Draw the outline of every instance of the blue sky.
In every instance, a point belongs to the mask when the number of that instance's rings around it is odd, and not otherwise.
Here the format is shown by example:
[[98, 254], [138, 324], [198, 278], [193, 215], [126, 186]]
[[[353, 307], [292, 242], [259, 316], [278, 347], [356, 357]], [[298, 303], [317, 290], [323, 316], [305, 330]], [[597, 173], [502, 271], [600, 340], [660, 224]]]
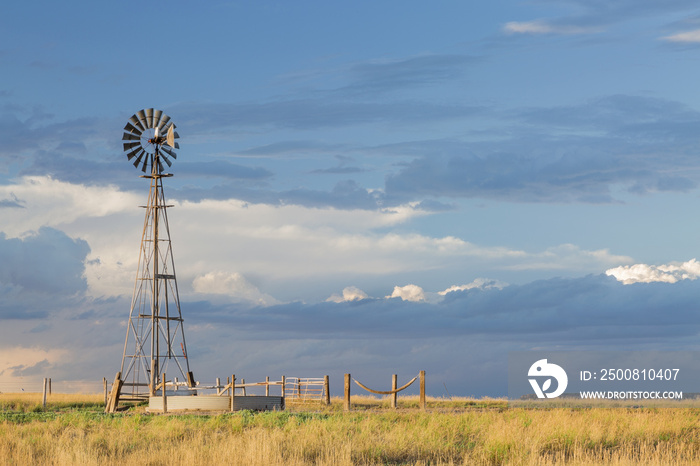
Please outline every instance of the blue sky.
[[121, 151], [121, 131], [129, 116], [144, 108], [161, 108], [177, 123], [181, 149], [165, 189], [172, 204], [170, 223], [192, 369], [203, 382], [235, 372], [250, 380], [270, 375], [311, 376], [330, 374], [339, 386], [342, 373], [351, 372], [368, 384], [382, 385], [392, 372], [409, 379], [422, 368], [429, 373], [428, 387], [434, 394], [505, 395], [508, 350], [697, 349], [697, 257], [700, 107], [696, 81], [700, 57], [700, 11], [693, 1], [541, 1], [483, 2], [243, 2], [171, 3], [17, 2], [4, 8], [0, 23], [0, 213], [0, 383], [31, 383], [47, 375], [73, 385], [112, 377], [119, 367], [135, 272], [147, 185]]

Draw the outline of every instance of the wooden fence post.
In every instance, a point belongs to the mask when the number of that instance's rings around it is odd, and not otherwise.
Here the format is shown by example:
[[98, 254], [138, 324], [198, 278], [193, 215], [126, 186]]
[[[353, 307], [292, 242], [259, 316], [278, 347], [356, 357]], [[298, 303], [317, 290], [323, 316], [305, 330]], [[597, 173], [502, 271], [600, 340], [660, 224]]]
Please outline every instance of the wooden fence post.
[[117, 410], [119, 402], [120, 393], [123, 383], [121, 379], [121, 372], [117, 372], [112, 387], [107, 406], [105, 408], [105, 413], [113, 413]]
[[221, 379], [217, 377], [216, 379], [216, 383], [217, 395], [220, 395], [221, 393], [220, 380]]
[[103, 383], [104, 397], [104, 401], [105, 407], [107, 406], [108, 398], [108, 385], [107, 380], [104, 376], [103, 378]]
[[49, 376], [48, 381], [48, 395], [51, 395], [52, 393], [52, 380]]
[[345, 374], [344, 381], [344, 410], [346, 411], [350, 411], [351, 407], [350, 397], [351, 391], [350, 387], [351, 379], [351, 374]]
[[246, 390], [245, 383], [245, 379], [241, 379], [241, 382], [243, 386], [242, 388], [243, 394], [243, 396], [245, 396], [247, 395]]
[[163, 413], [167, 413], [167, 405], [166, 384], [166, 373], [163, 373], [162, 376], [161, 383], [162, 395], [163, 409]]
[[47, 400], [47, 394], [48, 380], [49, 379], [45, 378], [43, 380], [43, 398], [42, 405], [44, 409], [46, 408]]
[[235, 375], [231, 375], [231, 382], [230, 386], [231, 388], [230, 395], [231, 407], [231, 412], [235, 411], [234, 410], [235, 387]]
[[266, 376], [266, 380], [265, 396], [269, 396], [269, 376]]
[[420, 407], [423, 411], [424, 410], [426, 409], [426, 405], [425, 384], [425, 371], [421, 369], [420, 374]]
[[156, 384], [157, 374], [155, 373], [156, 361], [155, 359], [151, 359], [151, 368], [149, 384], [150, 396], [155, 396], [156, 392]]
[[329, 380], [329, 376], [325, 374], [324, 379], [325, 401], [325, 405], [330, 405], [330, 399]]
[[[397, 409], [397, 402], [398, 392], [394, 392], [391, 396], [391, 408]], [[397, 374], [393, 374], [392, 377], [392, 383], [391, 387], [392, 391], [396, 390], [397, 388]]]
[[285, 398], [285, 390], [286, 380], [286, 376], [283, 375], [281, 379], [281, 397], [284, 398]]

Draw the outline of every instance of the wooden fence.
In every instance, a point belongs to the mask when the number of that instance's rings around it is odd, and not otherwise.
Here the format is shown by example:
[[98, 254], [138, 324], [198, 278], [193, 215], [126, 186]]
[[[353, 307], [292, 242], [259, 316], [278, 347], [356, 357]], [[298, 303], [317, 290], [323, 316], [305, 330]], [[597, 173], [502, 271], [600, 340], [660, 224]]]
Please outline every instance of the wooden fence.
[[[330, 405], [329, 375], [322, 378], [306, 378], [282, 376], [280, 380], [272, 381], [267, 376], [265, 382], [246, 383], [244, 378], [238, 383], [233, 375], [223, 385], [218, 377], [215, 385], [194, 387], [195, 390], [215, 390], [218, 396], [227, 395], [231, 398], [235, 397], [235, 391], [242, 395], [247, 397], [247, 388], [258, 387], [264, 387], [266, 396], [270, 396], [270, 387], [280, 386], [280, 396], [288, 402], [307, 402], [320, 401]], [[398, 378], [396, 374], [392, 374], [391, 385], [391, 390], [382, 391], [370, 389], [358, 381], [352, 378], [350, 374], [345, 374], [344, 381], [344, 398], [343, 402], [344, 410], [351, 411], [351, 382], [354, 381], [358, 386], [371, 393], [391, 396], [391, 407], [396, 409], [398, 393], [407, 388], [418, 378], [420, 382], [419, 405], [421, 409], [426, 410], [425, 379], [425, 371], [421, 370], [418, 375], [401, 387], [397, 387]], [[106, 411], [114, 412], [119, 402], [119, 394], [121, 387], [120, 373], [118, 373], [110, 390], [109, 384], [106, 378], [102, 380]], [[44, 378], [42, 386], [42, 405], [46, 407], [47, 396], [52, 393], [52, 383], [51, 378]], [[179, 387], [188, 384], [175, 379], [155, 387], [165, 393], [164, 388], [177, 391]], [[164, 373], [162, 380], [166, 380]]]
[[397, 408], [397, 397], [399, 392], [409, 387], [416, 379], [420, 379], [419, 405], [422, 410], [426, 410], [425, 381], [425, 371], [421, 370], [417, 376], [402, 386], [397, 388], [397, 384], [398, 378], [396, 374], [392, 374], [392, 389], [385, 391], [370, 389], [360, 382], [352, 378], [350, 374], [345, 374], [344, 379], [344, 401], [343, 405], [345, 411], [351, 411], [351, 381], [355, 381], [356, 384], [365, 390], [371, 393], [385, 395], [391, 395], [391, 408]]

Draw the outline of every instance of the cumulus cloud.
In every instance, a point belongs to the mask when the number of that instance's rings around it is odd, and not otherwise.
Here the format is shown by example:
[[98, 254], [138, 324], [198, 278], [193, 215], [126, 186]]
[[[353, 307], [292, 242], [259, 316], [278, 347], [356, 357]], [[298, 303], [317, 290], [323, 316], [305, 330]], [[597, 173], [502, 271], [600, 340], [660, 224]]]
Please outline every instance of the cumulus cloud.
[[211, 272], [204, 275], [198, 276], [193, 280], [193, 288], [196, 293], [220, 295], [225, 295], [234, 300], [241, 300], [249, 302], [255, 305], [266, 306], [281, 303], [273, 297], [260, 291], [256, 286], [251, 283], [240, 273]]
[[596, 33], [602, 30], [596, 27], [585, 27], [568, 24], [554, 24], [541, 20], [534, 21], [518, 22], [508, 22], [503, 27], [504, 32], [511, 34], [559, 34], [563, 35], [586, 34]]
[[[350, 282], [377, 297], [384, 297], [399, 280], [414, 281], [417, 274], [439, 274], [445, 285], [454, 284], [452, 276], [491, 275], [505, 271], [510, 274], [528, 270], [585, 273], [597, 272], [616, 265], [632, 263], [631, 259], [604, 250], [590, 251], [569, 244], [538, 250], [521, 250], [495, 245], [481, 245], [456, 236], [438, 236], [398, 231], [393, 227], [431, 214], [411, 203], [378, 210], [341, 210], [330, 207], [312, 208], [296, 205], [254, 204], [235, 199], [192, 201], [168, 200], [173, 206], [168, 216], [181, 293], [188, 294], [195, 279], [215, 271], [229, 271], [232, 263], [243, 277], [264, 277], [275, 298], [282, 301], [309, 299], [310, 288], [320, 293], [310, 299], [325, 299], [331, 292], [322, 290], [341, 290]], [[0, 186], [0, 198], [16, 196], [27, 209], [4, 209], [5, 231], [8, 238], [47, 224], [73, 238], [82, 238], [90, 247], [83, 265], [90, 297], [131, 296], [137, 267], [138, 249], [143, 223], [145, 192], [124, 192], [115, 187], [86, 187], [58, 181], [48, 177], [23, 177], [13, 184]], [[432, 300], [433, 296], [428, 292], [425, 299]]]
[[661, 39], [669, 42], [688, 43], [700, 43], [700, 30], [692, 30], [694, 31], [689, 31], [675, 34], [663, 37]]
[[[507, 283], [497, 280], [482, 278], [478, 278], [470, 283], [461, 285], [454, 285], [447, 289], [436, 293], [425, 291], [422, 287], [412, 284], [401, 286], [395, 286], [391, 294], [384, 297], [386, 299], [400, 298], [402, 301], [415, 302], [419, 303], [424, 302], [435, 304], [440, 302], [448, 293], [476, 289], [480, 290], [497, 289], [502, 289], [508, 285]], [[342, 295], [334, 294], [325, 301], [337, 303], [356, 301], [367, 299], [377, 299], [371, 298], [362, 290], [354, 286], [349, 286], [344, 289]]]
[[449, 288], [438, 293], [439, 295], [444, 296], [451, 292], [458, 291], [462, 291], [474, 289], [502, 289], [508, 285], [507, 283], [497, 280], [482, 278], [478, 278], [468, 284], [462, 285], [454, 285]]
[[604, 274], [615, 277], [616, 279], [624, 284], [661, 282], [666, 283], [675, 283], [681, 280], [696, 280], [700, 274], [700, 264], [695, 258], [689, 261], [677, 264], [659, 265], [636, 264], [628, 266], [621, 266], [609, 269]]
[[417, 302], [426, 302], [426, 294], [424, 290], [420, 287], [413, 284], [403, 286], [395, 286], [393, 291], [391, 295], [387, 296], [387, 298], [400, 298], [404, 301]]
[[26, 231], [37, 230], [43, 226], [59, 228], [78, 220], [103, 217], [126, 211], [138, 212], [134, 207], [144, 203], [146, 193], [139, 195], [122, 191], [114, 186], [91, 186], [61, 181], [48, 176], [23, 176], [12, 184], [0, 185], [0, 197], [15, 199], [24, 209], [7, 209], [3, 211], [4, 221], [2, 227], [4, 232], [12, 236], [18, 236]]
[[343, 289], [342, 295], [334, 294], [325, 301], [336, 303], [356, 301], [367, 299], [369, 298], [365, 292], [358, 288], [354, 286], [350, 286]]

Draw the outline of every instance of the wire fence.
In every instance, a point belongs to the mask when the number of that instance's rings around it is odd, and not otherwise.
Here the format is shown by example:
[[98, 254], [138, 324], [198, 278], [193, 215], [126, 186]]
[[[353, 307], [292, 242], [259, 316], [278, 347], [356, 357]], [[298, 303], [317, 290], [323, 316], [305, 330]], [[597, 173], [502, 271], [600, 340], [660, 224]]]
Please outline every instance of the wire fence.
[[[52, 380], [50, 386], [50, 392], [56, 393], [75, 394], [96, 394], [103, 393], [104, 389], [104, 385], [103, 381], [62, 381]], [[16, 381], [4, 382], [0, 381], [0, 393], [43, 393], [43, 379], [38, 380]]]

